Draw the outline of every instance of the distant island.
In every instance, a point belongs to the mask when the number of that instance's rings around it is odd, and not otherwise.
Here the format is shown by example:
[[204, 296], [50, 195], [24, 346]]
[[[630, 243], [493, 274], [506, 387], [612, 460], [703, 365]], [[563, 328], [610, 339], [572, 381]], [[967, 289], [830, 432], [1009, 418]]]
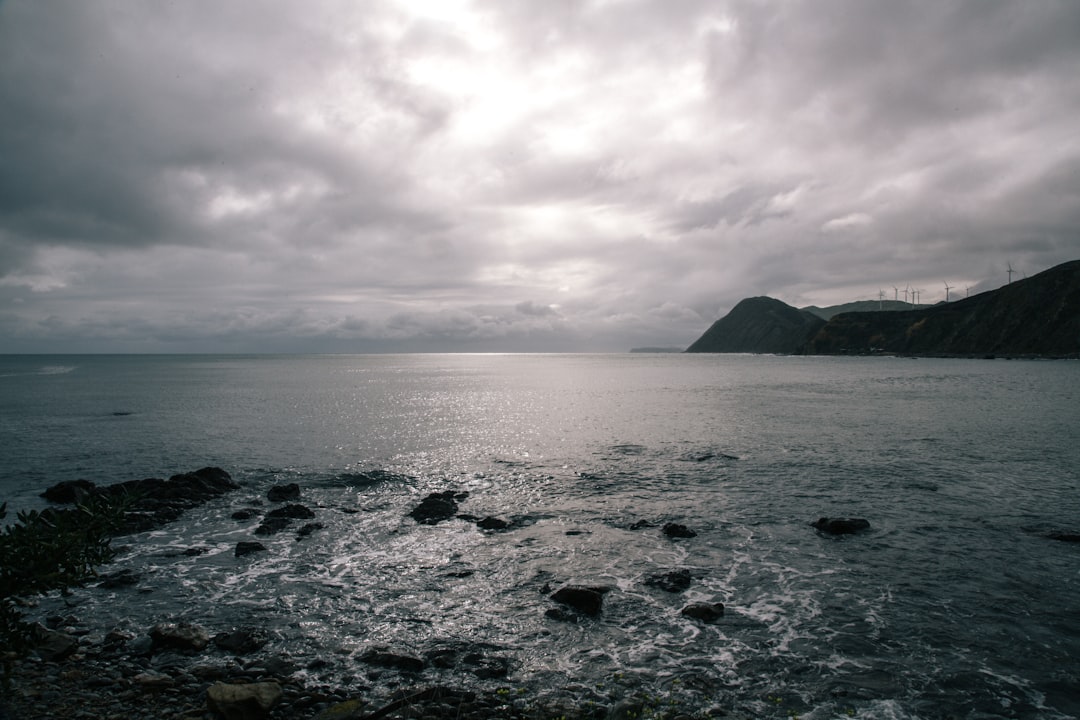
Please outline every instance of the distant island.
[[[927, 356], [1017, 356], [1080, 357], [1080, 259], [1059, 265], [1029, 278], [1012, 282], [998, 289], [956, 301], [915, 308], [903, 302], [904, 309], [872, 309], [830, 312], [833, 308], [795, 308], [771, 297], [745, 298], [685, 350], [690, 353], [757, 353], [823, 355], [882, 353]], [[862, 307], [884, 306], [878, 302], [866, 301]]]
[[684, 348], [676, 347], [641, 347], [639, 348], [633, 348], [629, 351], [632, 353], [682, 353]]

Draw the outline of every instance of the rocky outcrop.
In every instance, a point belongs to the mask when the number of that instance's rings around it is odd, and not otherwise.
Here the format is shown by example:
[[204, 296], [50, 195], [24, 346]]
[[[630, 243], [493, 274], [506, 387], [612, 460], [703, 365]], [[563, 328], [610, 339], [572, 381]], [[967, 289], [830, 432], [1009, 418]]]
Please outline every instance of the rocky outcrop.
[[853, 534], [867, 529], [871, 526], [868, 520], [860, 518], [835, 518], [821, 517], [810, 525], [824, 534], [835, 535]]
[[592, 616], [597, 616], [601, 614], [604, 594], [609, 590], [605, 587], [569, 585], [561, 588], [550, 595], [551, 599], [561, 604], [569, 607], [585, 615]]
[[415, 508], [409, 514], [417, 523], [431, 525], [453, 518], [457, 513], [458, 507], [457, 502], [465, 499], [469, 496], [467, 492], [451, 490], [430, 494]]
[[755, 297], [742, 300], [724, 317], [718, 320], [697, 340], [685, 351], [689, 353], [767, 353], [790, 354], [799, 351], [813, 335], [825, 325], [825, 321], [812, 313], [792, 307], [781, 301], [767, 297]]
[[666, 523], [662, 528], [663, 535], [673, 539], [683, 539], [696, 537], [697, 533], [681, 523]]
[[682, 569], [660, 574], [655, 574], [648, 577], [644, 581], [646, 585], [657, 588], [666, 592], [675, 593], [681, 592], [689, 588], [692, 583], [692, 578], [691, 574], [688, 570]]
[[720, 603], [696, 602], [683, 607], [680, 613], [681, 615], [707, 623], [715, 622], [724, 616], [724, 605]]
[[286, 484], [273, 486], [267, 493], [267, 499], [272, 502], [283, 502], [298, 501], [301, 495], [300, 486], [296, 483], [290, 483]]
[[207, 690], [207, 706], [210, 711], [220, 714], [225, 720], [264, 720], [269, 717], [272, 709], [281, 701], [283, 694], [281, 686], [275, 682], [265, 682], [238, 684], [230, 684], [219, 682], [210, 686]]

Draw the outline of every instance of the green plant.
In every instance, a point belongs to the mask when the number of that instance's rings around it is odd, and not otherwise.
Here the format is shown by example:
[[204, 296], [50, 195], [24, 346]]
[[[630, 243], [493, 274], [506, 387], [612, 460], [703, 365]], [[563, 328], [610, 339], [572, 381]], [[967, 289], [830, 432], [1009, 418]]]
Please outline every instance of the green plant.
[[87, 500], [73, 509], [18, 512], [15, 523], [4, 526], [2, 522], [7, 516], [7, 503], [0, 504], [0, 643], [17, 657], [32, 647], [35, 640], [35, 627], [24, 620], [20, 604], [22, 598], [56, 590], [67, 591], [95, 576], [95, 568], [111, 560], [115, 554], [110, 545], [110, 537], [120, 529], [129, 501], [125, 498], [113, 499], [98, 497]]

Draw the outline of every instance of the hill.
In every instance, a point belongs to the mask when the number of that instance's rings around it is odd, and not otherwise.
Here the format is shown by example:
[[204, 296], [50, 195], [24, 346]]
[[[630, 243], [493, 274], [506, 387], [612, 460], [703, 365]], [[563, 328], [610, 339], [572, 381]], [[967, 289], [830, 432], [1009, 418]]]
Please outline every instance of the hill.
[[1080, 264], [1080, 260], [1059, 265], [1029, 278], [1013, 282], [1001, 288], [964, 299], [919, 310], [844, 313], [835, 316], [809, 339], [802, 351], [807, 354], [827, 354], [881, 352], [923, 355], [1020, 355], [1075, 356], [1080, 353]]
[[742, 300], [724, 317], [716, 321], [686, 352], [737, 353], [775, 353], [788, 354], [798, 352], [825, 324], [824, 320], [810, 312], [792, 307], [781, 301], [767, 297], [755, 297]]
[[872, 300], [863, 300], [828, 307], [808, 306], [801, 308], [818, 316], [825, 320], [829, 320], [836, 315], [847, 312], [896, 311], [918, 309], [929, 307], [929, 305], [915, 305], [906, 301]]
[[[801, 310], [769, 297], [745, 298], [690, 346], [686, 352], [813, 354], [857, 354], [877, 352], [918, 355], [1001, 355], [1080, 356], [1080, 260], [1068, 262], [1006, 286], [957, 301], [913, 308], [902, 302], [903, 309], [875, 309], [832, 313], [848, 307], [879, 306], [876, 300], [828, 308], [806, 308]], [[887, 301], [881, 304], [887, 308], [895, 307], [896, 303]]]

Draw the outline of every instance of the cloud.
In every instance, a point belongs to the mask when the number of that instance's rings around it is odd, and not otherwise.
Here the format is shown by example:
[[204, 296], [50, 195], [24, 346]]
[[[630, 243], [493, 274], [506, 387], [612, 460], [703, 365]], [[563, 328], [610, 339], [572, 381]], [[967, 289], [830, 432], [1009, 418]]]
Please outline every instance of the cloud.
[[1080, 8], [1073, 3], [921, 2], [897, 4], [831, 0], [809, 2], [445, 3], [313, 1], [302, 5], [245, 1], [214, 5], [5, 1], [0, 6], [0, 341], [10, 349], [225, 350], [549, 349], [622, 350], [635, 345], [686, 345], [743, 296], [769, 294], [798, 305], [875, 297], [879, 286], [1003, 283], [1006, 261], [1031, 273], [1080, 255], [1080, 152], [1074, 129], [1080, 110]]

